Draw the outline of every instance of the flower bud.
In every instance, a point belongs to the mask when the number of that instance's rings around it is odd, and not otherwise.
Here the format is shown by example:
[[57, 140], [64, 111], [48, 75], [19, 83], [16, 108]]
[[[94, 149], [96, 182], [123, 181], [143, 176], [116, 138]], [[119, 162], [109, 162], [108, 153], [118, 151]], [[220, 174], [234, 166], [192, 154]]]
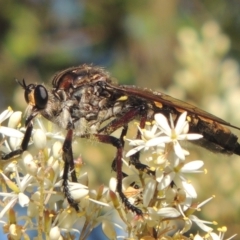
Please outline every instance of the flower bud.
[[18, 111], [14, 112], [10, 117], [8, 123], [8, 127], [13, 128], [17, 128], [19, 125], [21, 121], [22, 117], [22, 112]]
[[34, 133], [33, 135], [33, 139], [34, 145], [35, 145], [37, 149], [44, 149], [46, 146], [47, 141], [46, 136], [46, 135], [41, 129], [37, 129]]

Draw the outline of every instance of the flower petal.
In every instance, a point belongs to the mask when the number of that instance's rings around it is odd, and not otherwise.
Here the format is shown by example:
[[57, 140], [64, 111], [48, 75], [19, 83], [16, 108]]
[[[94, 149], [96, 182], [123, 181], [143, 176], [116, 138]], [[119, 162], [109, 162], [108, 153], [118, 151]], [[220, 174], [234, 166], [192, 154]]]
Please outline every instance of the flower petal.
[[37, 149], [44, 149], [47, 143], [47, 140], [46, 135], [43, 130], [39, 129], [38, 129], [34, 132], [33, 136], [33, 140], [34, 144]]
[[58, 226], [54, 226], [56, 227], [52, 227], [49, 233], [49, 236], [50, 240], [57, 240], [62, 238], [60, 238], [61, 236], [61, 232]]
[[89, 194], [89, 191], [87, 187], [86, 186], [79, 183], [76, 183], [70, 182], [69, 186], [70, 192], [74, 200], [79, 200], [85, 197]]
[[176, 174], [174, 173], [176, 172], [172, 172], [168, 174], [161, 180], [163, 181], [159, 182], [158, 186], [158, 190], [161, 190], [169, 186], [170, 184], [173, 180]]
[[177, 135], [181, 133], [181, 131], [182, 133], [185, 127], [188, 123], [187, 121], [186, 123], [186, 120], [187, 112], [183, 112], [178, 119], [178, 120], [175, 127], [175, 131]]
[[4, 110], [0, 115], [0, 123], [1, 123], [11, 116], [11, 115], [13, 112], [13, 111], [9, 106], [8, 109]]
[[178, 141], [175, 141], [173, 147], [174, 145], [174, 150], [176, 155], [182, 160], [186, 159], [185, 158], [184, 152], [180, 145]]
[[145, 147], [144, 146], [143, 144], [142, 146], [138, 146], [130, 150], [126, 153], [126, 157], [131, 157], [129, 156], [133, 155], [138, 152]]
[[158, 215], [162, 217], [168, 218], [172, 218], [179, 217], [181, 215], [179, 211], [177, 209], [170, 207], [167, 207], [163, 208], [157, 211]]
[[188, 163], [187, 163], [181, 168], [181, 172], [185, 172], [184, 173], [188, 172], [192, 172], [201, 168], [204, 164], [204, 162], [200, 160], [194, 160], [196, 161], [192, 161]]
[[[190, 230], [192, 226], [192, 221], [191, 220], [187, 218], [185, 221], [184, 227], [181, 231], [180, 233], [182, 234]], [[195, 238], [193, 239], [195, 240]]]
[[8, 127], [13, 128], [17, 128], [21, 122], [22, 116], [22, 112], [18, 111], [17, 111], [13, 113], [9, 119], [8, 123]]
[[213, 229], [205, 224], [203, 223], [207, 223], [211, 224], [211, 222], [209, 222], [201, 220], [195, 216], [194, 215], [190, 215], [189, 218], [193, 221], [204, 231], [208, 233], [212, 231]]
[[20, 206], [22, 207], [26, 207], [29, 203], [29, 201], [30, 201], [28, 196], [21, 192], [18, 194], [18, 201]]
[[129, 139], [125, 139], [129, 141], [129, 145], [132, 146], [139, 146], [144, 144], [146, 142], [144, 140], [138, 139], [133, 140]]
[[183, 181], [182, 182], [183, 187], [188, 195], [193, 198], [197, 198], [197, 194], [195, 189], [194, 189], [193, 185], [187, 182]]
[[0, 126], [0, 133], [4, 134], [5, 135], [10, 137], [21, 138], [25, 135], [24, 134], [18, 130], [11, 128], [3, 126]]
[[184, 134], [178, 135], [178, 140], [197, 140], [203, 137], [201, 134], [189, 133], [188, 134]]
[[145, 146], [149, 147], [158, 146], [163, 146], [164, 148], [164, 144], [167, 143], [171, 142], [171, 140], [169, 136], [160, 136], [162, 137], [157, 137], [149, 140], [149, 141], [146, 142]]
[[146, 185], [143, 192], [143, 204], [146, 208], [148, 206], [150, 201], [151, 201], [153, 196], [155, 192], [156, 186], [156, 181], [154, 179], [150, 179]]
[[112, 176], [109, 182], [109, 189], [113, 191], [114, 193], [116, 191], [117, 183], [117, 179], [113, 177]]
[[170, 136], [171, 134], [171, 129], [168, 122], [167, 118], [162, 114], [158, 113], [157, 115], [156, 113], [154, 117], [156, 122], [157, 122], [158, 126], [166, 135]]

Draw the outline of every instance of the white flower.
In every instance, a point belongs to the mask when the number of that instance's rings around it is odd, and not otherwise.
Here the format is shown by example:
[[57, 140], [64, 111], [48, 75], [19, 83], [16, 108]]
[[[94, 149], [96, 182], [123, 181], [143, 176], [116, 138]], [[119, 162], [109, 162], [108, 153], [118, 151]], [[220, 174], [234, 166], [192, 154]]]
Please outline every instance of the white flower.
[[185, 156], [184, 152], [179, 143], [179, 140], [196, 140], [203, 137], [199, 134], [187, 133], [189, 126], [188, 121], [186, 121], [187, 113], [188, 112], [183, 112], [178, 119], [178, 120], [175, 127], [173, 121], [171, 113], [170, 116], [170, 127], [167, 119], [163, 114], [159, 113], [154, 116], [156, 123], [156, 124], [161, 131], [165, 134], [165, 136], [161, 136], [150, 139], [146, 144], [147, 147], [157, 146], [164, 143], [168, 143], [172, 142], [173, 144], [174, 149], [175, 153], [180, 159], [184, 160]]
[[[127, 154], [128, 157], [142, 150], [148, 152], [147, 157], [140, 159], [151, 173], [137, 170], [132, 163], [131, 167], [123, 158], [124, 167], [122, 171], [128, 175], [122, 179], [122, 190], [129, 202], [143, 211], [143, 215], [138, 215], [127, 208], [116, 193], [118, 181], [114, 178], [110, 181], [109, 189], [101, 185], [98, 190], [88, 188], [88, 173], [81, 174], [82, 160], [75, 160], [74, 164], [77, 175], [78, 182], [68, 181], [68, 189], [72, 198], [77, 202], [80, 210], [78, 212], [68, 204], [66, 197], [62, 191], [62, 180], [64, 164], [62, 158], [62, 141], [64, 137], [63, 132], [52, 133], [51, 123], [45, 128], [40, 118], [35, 119], [41, 130], [34, 128], [32, 137], [35, 148], [29, 148], [29, 152], [25, 151], [18, 162], [13, 161], [5, 167], [3, 173], [0, 173], [3, 179], [3, 187], [0, 195], [3, 208], [0, 214], [0, 218], [7, 215], [18, 201], [21, 208], [28, 206], [26, 216], [21, 216], [21, 219], [26, 219], [24, 230], [28, 231], [35, 227], [35, 221], [39, 224], [38, 228], [41, 229], [41, 221], [39, 222], [39, 215], [49, 227], [47, 231], [51, 239], [62, 240], [65, 234], [76, 234], [87, 237], [93, 229], [101, 223], [104, 233], [111, 239], [119, 238], [114, 228], [118, 226], [112, 221], [113, 210], [117, 212], [128, 227], [129, 234], [134, 239], [139, 237], [139, 233], [145, 231], [146, 236], [151, 236], [147, 229], [161, 229], [157, 234], [159, 239], [168, 236], [173, 229], [178, 231], [176, 236], [182, 239], [183, 234], [191, 228], [194, 222], [207, 233], [202, 239], [200, 235], [193, 239], [218, 240], [223, 240], [224, 236], [223, 230], [218, 235], [213, 232], [212, 228], [208, 226], [211, 222], [200, 220], [193, 213], [209, 200], [198, 205], [193, 203], [193, 199], [198, 196], [190, 181], [186, 179], [185, 174], [203, 172], [199, 169], [204, 165], [200, 159], [188, 163], [184, 162], [187, 152], [180, 146], [179, 141], [197, 139], [202, 136], [195, 134], [187, 134], [189, 125], [186, 119], [186, 113], [182, 113], [174, 127], [172, 116], [170, 114], [170, 127], [167, 118], [160, 114], [156, 114], [155, 119], [156, 123], [152, 125], [146, 123], [146, 129], [137, 128], [142, 139], [131, 140], [127, 139], [133, 147]], [[24, 135], [16, 129], [11, 130], [10, 126], [18, 129], [21, 113], [12, 114], [6, 110], [0, 117], [0, 122], [6, 120], [10, 115], [14, 118], [9, 122], [9, 127], [0, 127], [0, 132], [5, 140], [7, 136], [15, 137], [20, 133], [18, 141]], [[179, 220], [185, 222], [184, 228], [178, 228], [172, 223]], [[14, 234], [15, 228], [9, 224], [9, 232]], [[7, 146], [9, 140], [2, 145]], [[10, 152], [10, 148], [2, 152]], [[74, 224], [79, 227], [74, 229]], [[60, 140], [55, 143], [54, 139]]]
[[[210, 201], [215, 197], [213, 196], [198, 204], [192, 204], [188, 206], [188, 209], [185, 208], [185, 212], [184, 216], [185, 224], [184, 228], [181, 231], [181, 233], [184, 233], [190, 230], [193, 222], [197, 224], [199, 228], [200, 228], [207, 233], [212, 232], [213, 230], [212, 228], [208, 226], [209, 224], [213, 224], [215, 225], [218, 223], [202, 220], [200, 219], [194, 215], [192, 214], [196, 211], [199, 211], [203, 205], [204, 205]], [[179, 204], [178, 208], [181, 212], [181, 207]], [[208, 225], [206, 225], [207, 223]]]
[[[16, 203], [18, 200], [19, 205], [22, 207], [24, 207], [28, 205], [30, 200], [29, 201], [29, 197], [24, 193], [26, 189], [33, 180], [33, 177], [28, 174], [21, 178], [20, 179], [19, 174], [17, 170], [17, 167], [15, 167], [15, 171], [16, 177], [15, 176], [16, 183], [15, 183], [8, 178], [3, 172], [0, 172], [6, 184], [13, 192], [0, 192], [0, 196], [2, 196], [4, 197], [4, 201], [8, 201], [4, 208], [2, 210], [0, 214], [0, 218], [2, 218], [5, 213], [9, 210], [9, 208], [13, 207]], [[10, 200], [7, 199], [11, 198], [10, 199]]]
[[[0, 115], [0, 132], [2, 135], [4, 140], [5, 136], [10, 137], [9, 140], [10, 141], [4, 141], [5, 144], [1, 146], [1, 150], [6, 153], [11, 151], [11, 148], [14, 149], [16, 149], [19, 145], [20, 144], [24, 134], [16, 128], [20, 125], [21, 117], [22, 113], [20, 112], [13, 112], [13, 111], [9, 106], [9, 108], [3, 111]], [[3, 121], [4, 121], [9, 118], [10, 117], [8, 124], [8, 127], [4, 126], [1, 125]], [[9, 145], [10, 142], [10, 146]]]
[[[156, 125], [154, 124], [151, 128], [150, 130], [145, 129], [141, 129], [138, 125], [138, 129], [141, 134], [141, 139], [134, 139], [136, 140], [126, 139], [126, 140], [130, 142], [129, 144], [130, 146], [134, 146], [134, 148], [133, 148], [126, 153], [126, 157], [128, 157], [132, 155], [141, 150], [147, 151], [146, 150], [150, 149], [148, 148], [150, 147], [145, 144], [149, 141], [148, 140], [155, 138], [161, 134], [163, 133], [161, 132], [157, 132], [158, 129]], [[158, 145], [163, 148], [166, 145], [163, 143], [161, 144]]]
[[168, 165], [167, 167], [163, 169], [159, 168], [156, 169], [156, 179], [158, 182], [158, 189], [161, 190], [169, 186], [172, 181], [180, 180], [185, 190], [189, 195], [190, 196], [196, 198], [196, 193], [193, 187], [184, 176], [183, 174], [186, 173], [195, 173], [204, 172], [199, 170], [203, 165], [203, 161], [199, 160], [197, 160], [184, 164], [182, 163], [177, 166]]

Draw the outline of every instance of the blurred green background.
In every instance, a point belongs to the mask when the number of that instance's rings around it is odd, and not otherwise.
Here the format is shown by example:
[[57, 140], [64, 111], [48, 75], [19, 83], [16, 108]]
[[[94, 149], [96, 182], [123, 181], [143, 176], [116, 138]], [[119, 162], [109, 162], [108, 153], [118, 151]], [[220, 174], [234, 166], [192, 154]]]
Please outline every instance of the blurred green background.
[[[221, 0], [202, 1], [198, 0], [152, 0], [148, 1], [138, 0], [107, 0], [99, 1], [95, 0], [77, 1], [57, 0], [51, 1], [35, 0], [21, 1], [9, 0], [0, 2], [0, 109], [4, 110], [9, 104], [15, 110], [23, 110], [27, 107], [23, 97], [23, 92], [13, 79], [25, 79], [27, 83], [44, 83], [51, 86], [51, 77], [55, 72], [71, 66], [86, 63], [103, 66], [122, 84], [132, 84], [165, 92], [175, 97], [192, 103], [240, 127], [240, 76], [239, 72], [240, 50], [240, 0], [227, 1]], [[224, 225], [228, 227], [228, 237], [237, 232], [240, 236], [240, 157], [224, 156], [193, 148], [190, 158], [203, 159], [209, 174], [190, 178], [194, 183], [199, 192], [199, 202], [214, 194], [216, 198], [206, 206], [200, 214], [203, 219], [216, 220], [220, 226]], [[111, 172], [110, 163], [114, 155], [114, 149], [108, 150], [108, 146], [98, 149], [95, 143], [89, 146], [90, 154], [85, 149], [82, 157], [89, 160], [88, 164], [98, 171], [98, 175], [92, 173], [99, 181], [107, 184]], [[240, 131], [236, 131], [236, 135], [240, 136]], [[92, 158], [93, 150], [96, 157]], [[102, 152], [103, 148], [107, 153]]]

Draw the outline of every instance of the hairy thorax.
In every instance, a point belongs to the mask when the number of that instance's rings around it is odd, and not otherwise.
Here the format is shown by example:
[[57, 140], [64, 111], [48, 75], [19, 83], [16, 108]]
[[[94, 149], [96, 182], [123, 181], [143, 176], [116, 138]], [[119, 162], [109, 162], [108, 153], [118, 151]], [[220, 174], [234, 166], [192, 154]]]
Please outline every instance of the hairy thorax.
[[46, 108], [40, 112], [42, 116], [53, 122], [61, 128], [66, 129], [74, 128], [74, 135], [79, 136], [88, 133], [96, 133], [105, 125], [112, 119], [120, 116], [130, 109], [132, 104], [129, 104], [134, 100], [126, 96], [125, 98], [115, 92], [111, 92], [106, 88], [102, 86], [94, 84], [87, 84], [79, 87], [70, 93], [60, 90], [54, 93], [49, 91], [49, 100]]

